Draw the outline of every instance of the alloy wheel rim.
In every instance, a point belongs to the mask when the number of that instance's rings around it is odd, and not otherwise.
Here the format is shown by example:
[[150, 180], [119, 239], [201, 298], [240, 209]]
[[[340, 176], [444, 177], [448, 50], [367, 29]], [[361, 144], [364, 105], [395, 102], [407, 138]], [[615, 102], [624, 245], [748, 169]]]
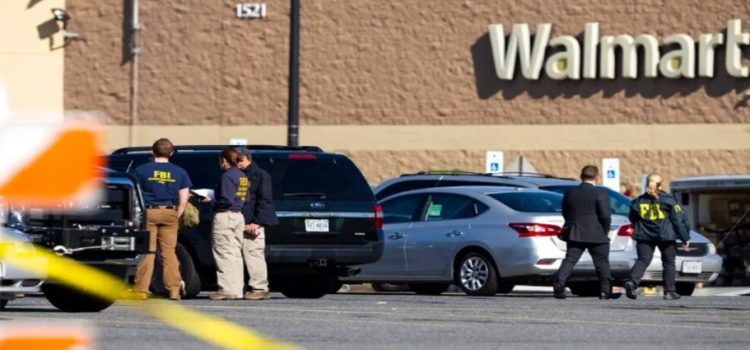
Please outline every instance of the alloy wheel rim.
[[465, 260], [461, 266], [460, 271], [460, 279], [463, 287], [468, 290], [472, 291], [476, 291], [482, 288], [487, 282], [489, 278], [489, 268], [487, 262], [482, 258], [474, 256]]

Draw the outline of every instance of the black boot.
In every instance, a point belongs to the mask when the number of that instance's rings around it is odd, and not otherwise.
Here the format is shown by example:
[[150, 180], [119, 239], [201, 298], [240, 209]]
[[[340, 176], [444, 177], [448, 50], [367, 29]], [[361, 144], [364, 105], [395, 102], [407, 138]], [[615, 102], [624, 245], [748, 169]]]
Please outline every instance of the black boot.
[[679, 300], [681, 297], [681, 295], [674, 291], [665, 291], [664, 294], [663, 299], [666, 300]]
[[624, 285], [624, 286], [626, 290], [626, 294], [628, 298], [635, 300], [637, 299], [637, 287], [636, 285], [633, 281], [629, 280]]
[[563, 284], [559, 282], [554, 282], [553, 284], [554, 298], [559, 299], [565, 299], [566, 297], [565, 288], [564, 284]]

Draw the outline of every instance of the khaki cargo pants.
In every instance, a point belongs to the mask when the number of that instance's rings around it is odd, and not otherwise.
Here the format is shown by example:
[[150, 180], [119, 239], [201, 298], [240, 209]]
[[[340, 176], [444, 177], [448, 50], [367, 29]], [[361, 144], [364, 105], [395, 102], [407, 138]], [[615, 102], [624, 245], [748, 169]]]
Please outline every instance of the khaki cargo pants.
[[157, 243], [160, 253], [160, 257], [163, 268], [163, 283], [166, 289], [169, 291], [170, 297], [175, 297], [180, 295], [180, 285], [181, 277], [179, 267], [179, 263], [175, 252], [178, 236], [178, 228], [179, 226], [177, 212], [175, 209], [158, 208], [147, 209], [147, 228], [149, 232], [149, 251], [138, 265], [136, 270], [135, 281], [135, 290], [148, 294], [153, 274]]
[[212, 237], [213, 245], [213, 255], [216, 263], [218, 291], [236, 298], [243, 298], [243, 292], [244, 278], [242, 248], [245, 222], [243, 215], [238, 212], [220, 212], [215, 214], [213, 222], [213, 233]]
[[260, 291], [269, 292], [269, 286], [267, 274], [267, 266], [265, 256], [265, 231], [263, 227], [258, 230], [258, 234], [254, 239], [250, 239], [246, 235], [243, 241], [242, 251], [249, 278], [248, 284], [251, 291]]

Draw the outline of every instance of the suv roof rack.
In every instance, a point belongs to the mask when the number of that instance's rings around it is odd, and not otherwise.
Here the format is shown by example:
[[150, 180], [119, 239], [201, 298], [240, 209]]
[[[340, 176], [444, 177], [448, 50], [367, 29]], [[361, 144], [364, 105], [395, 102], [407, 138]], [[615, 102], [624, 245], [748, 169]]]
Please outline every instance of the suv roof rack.
[[[301, 146], [295, 147], [276, 145], [175, 145], [174, 148], [175, 152], [184, 151], [221, 150], [227, 147], [245, 147], [251, 150], [288, 151], [322, 152], [324, 151], [320, 147], [314, 146]], [[118, 149], [112, 152], [112, 154], [123, 154], [138, 153], [151, 152], [151, 147], [145, 146], [138, 147], [127, 147]]]

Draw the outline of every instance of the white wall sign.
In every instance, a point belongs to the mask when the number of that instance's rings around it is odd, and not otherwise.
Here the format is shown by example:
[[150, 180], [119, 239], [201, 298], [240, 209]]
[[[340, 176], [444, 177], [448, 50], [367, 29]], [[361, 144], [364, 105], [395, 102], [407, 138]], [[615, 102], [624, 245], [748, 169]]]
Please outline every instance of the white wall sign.
[[[550, 38], [553, 26], [549, 23], [538, 24], [532, 44], [529, 24], [514, 24], [506, 42], [506, 34], [503, 25], [495, 24], [489, 26], [489, 34], [496, 73], [499, 78], [505, 80], [513, 80], [518, 62], [523, 78], [534, 80], [539, 79], [542, 69], [549, 78], [556, 80], [573, 79], [615, 79], [616, 73], [615, 51], [618, 47], [621, 51], [621, 76], [625, 78], [636, 79], [640, 71], [639, 64], [644, 66], [644, 78], [655, 78], [660, 75], [665, 78], [714, 78], [715, 52], [719, 47], [724, 46], [726, 71], [731, 77], [742, 78], [750, 77], [750, 69], [742, 64], [742, 45], [750, 45], [750, 33], [742, 32], [742, 22], [739, 18], [727, 22], [726, 35], [722, 33], [701, 34], [697, 40], [686, 34], [674, 34], [664, 38], [661, 44], [675, 46], [673, 50], [661, 53], [656, 35], [642, 34], [634, 37], [626, 34], [614, 36], [600, 36], [599, 22], [587, 23], [584, 30], [583, 45], [573, 36], [565, 35]], [[562, 50], [547, 56], [547, 48], [558, 48]], [[643, 62], [639, 62], [638, 48], [643, 49]]]
[[602, 172], [601, 177], [603, 186], [607, 187], [613, 190], [613, 191], [620, 192], [620, 160], [617, 158], [606, 158], [602, 160]]
[[235, 5], [235, 13], [237, 18], [244, 19], [261, 19], [267, 17], [267, 5], [264, 3], [239, 3]]
[[485, 172], [494, 174], [503, 173], [503, 162], [504, 156], [502, 151], [487, 151], [486, 153]]

